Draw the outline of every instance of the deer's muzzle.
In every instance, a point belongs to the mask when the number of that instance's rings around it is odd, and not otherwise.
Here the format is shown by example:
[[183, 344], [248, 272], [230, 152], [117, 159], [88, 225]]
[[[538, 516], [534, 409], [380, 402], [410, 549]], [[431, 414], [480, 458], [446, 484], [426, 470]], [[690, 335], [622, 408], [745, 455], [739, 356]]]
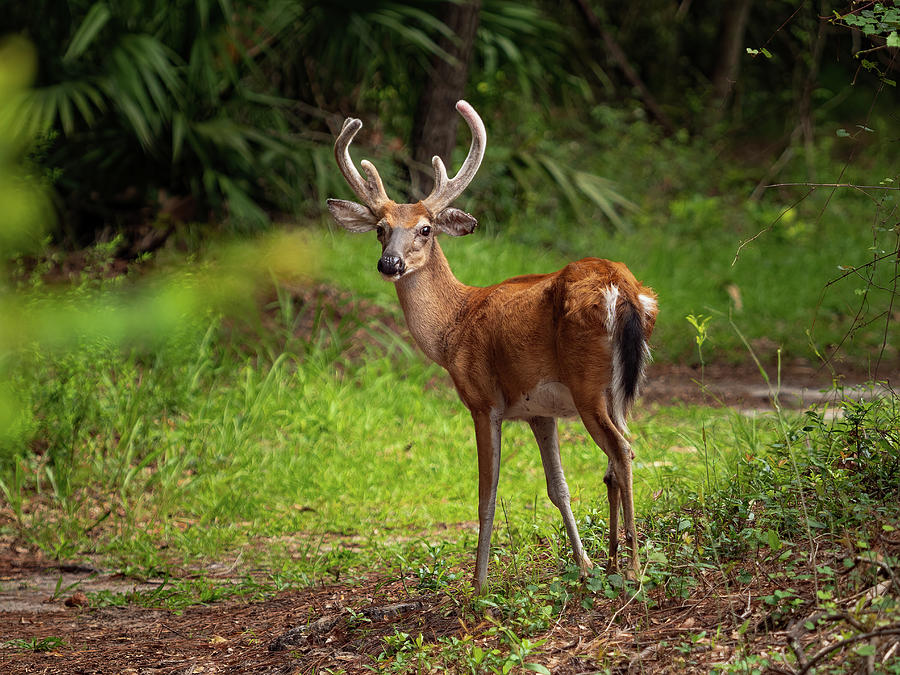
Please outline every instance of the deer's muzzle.
[[391, 255], [384, 255], [378, 260], [377, 268], [379, 272], [386, 276], [392, 277], [401, 275], [405, 270], [405, 265], [403, 261], [400, 257]]

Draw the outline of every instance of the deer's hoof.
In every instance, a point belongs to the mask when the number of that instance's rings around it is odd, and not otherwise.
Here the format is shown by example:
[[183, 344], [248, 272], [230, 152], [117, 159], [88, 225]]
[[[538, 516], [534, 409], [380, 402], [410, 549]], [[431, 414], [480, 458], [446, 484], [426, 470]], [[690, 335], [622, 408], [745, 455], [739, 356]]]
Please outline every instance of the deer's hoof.
[[582, 579], [586, 578], [589, 574], [590, 570], [594, 569], [594, 564], [583, 552], [578, 562], [580, 569], [580, 576]]

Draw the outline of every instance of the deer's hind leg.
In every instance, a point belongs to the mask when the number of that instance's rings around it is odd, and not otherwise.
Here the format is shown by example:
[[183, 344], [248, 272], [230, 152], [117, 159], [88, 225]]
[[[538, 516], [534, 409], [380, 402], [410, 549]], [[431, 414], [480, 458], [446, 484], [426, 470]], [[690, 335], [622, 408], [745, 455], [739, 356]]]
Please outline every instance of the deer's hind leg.
[[609, 462], [604, 480], [607, 486], [610, 518], [609, 567], [615, 570], [618, 545], [618, 514], [621, 507], [625, 530], [626, 542], [629, 548], [630, 558], [628, 576], [637, 576], [640, 568], [637, 550], [637, 539], [633, 500], [632, 451], [630, 445], [610, 417], [607, 398], [604, 392], [595, 396], [588, 394], [579, 396], [573, 392], [575, 403], [586, 429], [594, 441], [606, 454]]
[[548, 496], [550, 500], [560, 511], [572, 549], [575, 561], [579, 566], [583, 575], [594, 566], [585, 553], [571, 508], [569, 490], [562, 468], [556, 419], [552, 417], [534, 417], [528, 421], [539, 447], [546, 480]]

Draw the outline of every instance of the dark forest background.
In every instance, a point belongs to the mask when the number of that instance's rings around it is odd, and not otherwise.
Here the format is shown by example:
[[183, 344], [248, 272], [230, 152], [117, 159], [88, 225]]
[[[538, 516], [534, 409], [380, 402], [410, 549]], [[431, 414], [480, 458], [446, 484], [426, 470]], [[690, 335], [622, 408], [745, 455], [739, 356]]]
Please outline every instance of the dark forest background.
[[[619, 224], [636, 196], [602, 180], [628, 182], [615, 166], [595, 167], [571, 162], [599, 147], [615, 147], [624, 137], [640, 135], [646, 147], [666, 143], [701, 146], [730, 165], [753, 167], [737, 180], [748, 198], [760, 199], [761, 185], [779, 180], [796, 163], [792, 180], [826, 181], [817, 151], [842, 160], [860, 151], [849, 144], [833, 145], [836, 131], [897, 154], [896, 46], [899, 11], [890, 4], [775, 1], [646, 0], [628, 3], [581, 0], [516, 2], [506, 0], [383, 2], [269, 0], [231, 1], [156, 0], [111, 2], [35, 0], [2, 3], [0, 35], [28, 40], [37, 54], [33, 90], [21, 103], [19, 122], [32, 140], [30, 160], [54, 186], [57, 216], [53, 240], [74, 248], [121, 233], [123, 253], [134, 256], [161, 245], [183, 222], [242, 230], [264, 227], [274, 218], [319, 216], [325, 197], [346, 191], [330, 159], [331, 140], [346, 115], [362, 117], [366, 126], [356, 151], [378, 155], [395, 200], [430, 189], [430, 156], [452, 153], [458, 125], [453, 103], [464, 96], [484, 114], [490, 134], [489, 162], [475, 189], [495, 222], [546, 190], [581, 217]], [[724, 189], [709, 176], [694, 188], [706, 192]]]

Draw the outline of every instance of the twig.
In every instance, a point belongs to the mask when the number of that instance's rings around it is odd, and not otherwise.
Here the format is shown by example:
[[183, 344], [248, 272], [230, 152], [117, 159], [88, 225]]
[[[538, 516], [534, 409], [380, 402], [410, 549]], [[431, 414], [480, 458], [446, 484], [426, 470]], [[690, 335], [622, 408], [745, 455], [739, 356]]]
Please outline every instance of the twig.
[[405, 575], [402, 562], [401, 560], [399, 563], [400, 568], [399, 573], [399, 578], [402, 586], [407, 597], [410, 597], [411, 595], [406, 585], [405, 580]]
[[828, 187], [837, 188], [844, 187], [853, 188], [859, 190], [867, 189], [886, 190], [900, 191], [900, 187], [877, 185], [879, 186], [869, 185], [858, 185], [850, 183], [820, 183], [798, 182], [788, 182], [786, 183], [781, 183], [765, 185], [764, 188], [787, 187], [799, 186], [806, 187]]
[[797, 124], [789, 136], [785, 148], [777, 159], [769, 168], [758, 182], [748, 199], [752, 202], [757, 202], [766, 188], [766, 183], [770, 180], [777, 176], [788, 162], [793, 157], [795, 144], [802, 132], [802, 124]]
[[889, 303], [881, 347], [879, 351], [879, 355], [875, 365], [874, 373], [876, 378], [884, 353], [887, 347], [888, 333], [893, 314], [894, 301], [897, 295], [898, 279], [898, 270], [900, 270], [900, 233], [897, 234], [898, 243], [894, 265], [893, 288], [891, 289]]
[[769, 37], [763, 44], [760, 50], [764, 49], [785, 26], [796, 16], [806, 3], [805, 1], [800, 3], [797, 7], [792, 13]]
[[787, 640], [789, 646], [794, 653], [798, 664], [801, 668], [806, 669], [808, 662], [803, 647], [799, 642], [799, 638], [788, 631]]
[[894, 652], [900, 647], [900, 641], [894, 641], [890, 648], [885, 652], [882, 659], [882, 663], [887, 663], [889, 659], [893, 656]]
[[501, 504], [503, 511], [512, 557], [513, 566], [515, 575], [518, 577], [519, 574], [516, 559], [516, 550], [508, 518], [508, 512], [505, 500], [501, 500]]
[[641, 662], [660, 651], [663, 645], [661, 642], [657, 642], [650, 645], [637, 654], [630, 660], [627, 668], [627, 672], [631, 672], [633, 668]]
[[767, 232], [783, 218], [786, 214], [812, 194], [817, 189], [813, 185], [804, 195], [782, 211], [775, 220], [756, 234], [748, 239], [741, 242], [736, 252], [731, 266], [735, 265], [742, 250], [745, 246]]
[[890, 579], [891, 583], [895, 589], [900, 590], [900, 584], [892, 568], [888, 564], [881, 560], [875, 560], [856, 555], [855, 559], [855, 563], [865, 563], [879, 567], [886, 572]]
[[622, 607], [618, 608], [612, 615], [608, 623], [604, 632], [608, 632], [616, 618], [624, 609], [628, 607], [641, 591], [643, 587], [643, 579], [647, 568], [646, 564], [644, 569], [640, 571], [639, 582], [638, 587], [635, 591]]
[[187, 640], [191, 639], [190, 637], [166, 624], [167, 623], [162, 623], [161, 626], [166, 629], [175, 634]]
[[879, 629], [866, 633], [858, 634], [839, 641], [821, 650], [811, 658], [803, 668], [799, 671], [797, 675], [804, 675], [820, 661], [832, 652], [847, 646], [853, 643], [887, 635], [900, 635], [900, 626], [890, 626], [885, 628]]
[[243, 554], [243, 548], [238, 554], [235, 559], [231, 566], [226, 570], [225, 574], [227, 575], [231, 574], [240, 562]]

